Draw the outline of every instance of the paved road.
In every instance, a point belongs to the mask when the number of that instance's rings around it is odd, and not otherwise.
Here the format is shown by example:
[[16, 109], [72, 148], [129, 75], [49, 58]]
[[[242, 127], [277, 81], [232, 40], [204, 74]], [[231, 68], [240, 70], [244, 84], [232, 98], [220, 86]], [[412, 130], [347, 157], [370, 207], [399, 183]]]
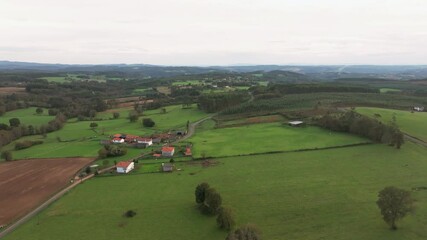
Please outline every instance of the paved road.
[[[1, 232], [0, 233], [0, 238], [2, 238], [13, 231], [18, 227], [27, 221], [31, 218], [39, 213], [51, 204], [57, 200], [61, 197], [66, 193], [75, 187], [79, 184], [95, 176], [93, 175], [95, 174], [90, 174], [82, 179], [74, 181], [73, 183], [54, 195], [49, 199], [26, 215], [10, 225], [6, 226], [8, 227]], [[100, 171], [100, 173], [102, 173], [106, 171], [108, 171], [114, 168], [114, 166], [107, 168]]]
[[194, 135], [196, 127], [203, 122], [210, 119], [216, 115], [212, 115], [208, 117], [207, 117], [193, 123], [190, 123], [189, 126], [188, 130], [186, 135], [179, 139], [172, 143], [177, 143], [181, 141], [183, 141], [189, 138], [193, 135]]

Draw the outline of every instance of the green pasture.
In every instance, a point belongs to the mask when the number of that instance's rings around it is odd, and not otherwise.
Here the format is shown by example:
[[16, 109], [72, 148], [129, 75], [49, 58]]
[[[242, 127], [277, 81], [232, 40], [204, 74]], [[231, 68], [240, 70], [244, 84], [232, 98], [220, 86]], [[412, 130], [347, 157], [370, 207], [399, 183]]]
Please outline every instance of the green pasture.
[[198, 80], [188, 80], [186, 81], [176, 81], [171, 84], [174, 86], [179, 86], [196, 85], [201, 85], [205, 82]]
[[194, 144], [193, 153], [194, 157], [200, 157], [204, 155], [208, 157], [217, 157], [243, 155], [281, 151], [289, 151], [305, 149], [310, 149], [330, 147], [369, 142], [369, 140], [348, 134], [333, 132], [319, 128], [310, 126], [306, 127], [296, 128], [285, 125], [281, 123], [267, 123], [263, 124], [256, 124], [239, 127], [221, 128], [201, 132], [196, 134], [188, 140]]
[[364, 115], [375, 118], [385, 123], [389, 123], [391, 121], [393, 114], [396, 118], [396, 121], [401, 130], [406, 133], [422, 140], [427, 141], [427, 124], [426, 126], [427, 118], [427, 112], [418, 112], [404, 111], [391, 109], [373, 108], [364, 107], [360, 107], [355, 110]]
[[381, 88], [380, 91], [380, 93], [389, 93], [396, 92], [400, 92], [403, 90], [392, 88]]
[[45, 111], [41, 114], [36, 114], [36, 108], [34, 107], [29, 107], [31, 108], [22, 109], [6, 112], [4, 115], [0, 116], [0, 123], [3, 123], [9, 125], [9, 119], [13, 118], [17, 118], [20, 120], [21, 124], [37, 126], [41, 125], [46, 124], [51, 120], [52, 120], [56, 117], [52, 116], [48, 116], [48, 110], [46, 109], [42, 109]]
[[[427, 237], [427, 190], [412, 191], [412, 195], [416, 199], [414, 212], [398, 223], [399, 230], [392, 232], [383, 221], [376, 203], [378, 191], [387, 186], [392, 185], [409, 190], [413, 188], [427, 185], [425, 175], [427, 168], [426, 154], [427, 150], [408, 142], [399, 150], [380, 144], [364, 146], [325, 150], [226, 158], [217, 160], [215, 166], [205, 167], [195, 164], [180, 163], [176, 165], [183, 171], [166, 174], [138, 174], [108, 177], [98, 177], [80, 185], [6, 237], [5, 240], [46, 239], [69, 240], [75, 239], [102, 240], [106, 239], [151, 240], [199, 239], [212, 240], [224, 239], [227, 233], [216, 228], [215, 217], [202, 216], [196, 208], [194, 201], [194, 190], [196, 185], [206, 181], [222, 195], [224, 205], [232, 208], [236, 216], [237, 225], [252, 223], [257, 225], [263, 232], [263, 239], [276, 240], [288, 239], [301, 240], [333, 239], [342, 240], [376, 240], [380, 239], [401, 240], [421, 240]], [[138, 214], [132, 218], [123, 217], [124, 212], [131, 209]]]

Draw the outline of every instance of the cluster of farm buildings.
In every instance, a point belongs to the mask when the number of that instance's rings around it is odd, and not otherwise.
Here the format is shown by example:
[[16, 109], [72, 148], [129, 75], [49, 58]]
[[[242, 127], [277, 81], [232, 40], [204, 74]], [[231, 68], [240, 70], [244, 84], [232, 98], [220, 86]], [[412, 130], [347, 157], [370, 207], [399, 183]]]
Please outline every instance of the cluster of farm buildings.
[[[152, 146], [154, 143], [159, 144], [163, 142], [167, 141], [173, 138], [173, 134], [163, 134], [159, 134], [148, 137], [142, 137], [134, 135], [128, 134], [114, 134], [111, 138], [110, 143], [115, 144], [127, 144], [134, 145], [145, 148]], [[176, 147], [166, 144], [161, 147], [160, 151], [156, 151], [151, 155], [156, 158], [169, 158], [174, 156], [176, 152]], [[129, 161], [122, 161], [116, 164], [116, 169], [117, 173], [127, 173], [131, 171], [135, 168], [135, 163], [131, 160]], [[166, 163], [162, 163], [162, 170], [165, 172], [169, 172], [173, 171], [173, 164]], [[183, 156], [192, 156], [191, 147], [187, 146], [183, 152]], [[187, 134], [181, 131], [177, 131], [174, 135], [181, 136]]]

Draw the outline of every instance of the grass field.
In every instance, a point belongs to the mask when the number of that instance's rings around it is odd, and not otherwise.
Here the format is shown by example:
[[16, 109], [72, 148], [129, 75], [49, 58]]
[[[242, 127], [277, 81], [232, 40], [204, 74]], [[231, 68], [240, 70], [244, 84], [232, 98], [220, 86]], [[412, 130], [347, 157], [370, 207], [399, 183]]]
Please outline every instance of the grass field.
[[391, 109], [372, 108], [360, 107], [355, 110], [360, 113], [370, 117], [375, 117], [374, 114], [378, 114], [382, 117], [376, 118], [385, 123], [387, 123], [391, 121], [393, 114], [395, 114], [396, 120], [398, 125], [402, 131], [410, 135], [425, 141], [427, 141], [427, 124], [426, 126], [427, 118], [427, 113], [423, 112], [416, 112], [412, 113], [409, 111], [403, 111]]
[[54, 116], [49, 116], [46, 109], [45, 108], [43, 114], [38, 115], [37, 113], [36, 115], [36, 108], [34, 107], [30, 107], [30, 108], [14, 110], [15, 111], [6, 112], [4, 115], [0, 116], [0, 123], [3, 123], [9, 125], [9, 119], [13, 118], [17, 118], [20, 120], [21, 124], [37, 126], [44, 124], [47, 124], [49, 121], [54, 119]]
[[[47, 134], [46, 139], [39, 136], [32, 136], [23, 138], [19, 140], [44, 140], [43, 144], [34, 146], [30, 148], [13, 152], [14, 159], [33, 158], [68, 157], [75, 157], [79, 156], [86, 157], [92, 157], [97, 156], [97, 152], [101, 147], [100, 140], [107, 139], [109, 135], [120, 133], [145, 136], [150, 135], [156, 132], [161, 132], [169, 130], [185, 129], [187, 121], [194, 122], [207, 116], [207, 114], [197, 109], [195, 105], [189, 109], [182, 109], [181, 105], [175, 105], [166, 107], [166, 114], [161, 114], [159, 109], [146, 111], [139, 121], [131, 124], [127, 118], [128, 114], [128, 110], [117, 109], [121, 114], [119, 119], [110, 120], [112, 113], [108, 112], [102, 113], [98, 115], [107, 120], [97, 121], [98, 126], [94, 132], [89, 126], [91, 121], [78, 121], [71, 119], [61, 130]], [[141, 121], [145, 117], [152, 118], [156, 124], [153, 128], [147, 128], [143, 127]], [[123, 158], [130, 158], [136, 156], [142, 152], [138, 149], [129, 149], [128, 155]], [[2, 150], [13, 150], [14, 142], [2, 148]], [[58, 141], [59, 137], [62, 142]]]
[[380, 91], [380, 93], [384, 93], [397, 92], [401, 92], [401, 91], [400, 89], [388, 88], [381, 88]]
[[205, 154], [209, 157], [215, 157], [244, 155], [277, 151], [290, 151], [295, 150], [320, 148], [368, 142], [368, 140], [347, 134], [332, 132], [315, 127], [310, 127], [296, 128], [290, 127], [281, 123], [267, 123], [263, 124], [256, 124], [239, 127], [212, 129], [214, 130], [199, 132], [188, 140], [194, 144], [193, 153], [194, 157], [199, 157]]
[[106, 80], [119, 80], [122, 78], [109, 78], [104, 75], [90, 75], [88, 79], [79, 78], [78, 75], [80, 74], [66, 74], [66, 76], [45, 77], [40, 78], [43, 79], [44, 79], [50, 82], [64, 83], [74, 81], [79, 81], [86, 80], [102, 82], [106, 82]]
[[177, 81], [172, 83], [173, 86], [180, 86], [195, 85], [201, 85], [205, 82], [197, 80], [196, 80], [190, 80], [186, 81]]
[[[375, 203], [378, 191], [390, 185], [408, 189], [427, 185], [425, 175], [427, 168], [426, 149], [407, 142], [400, 151], [383, 145], [374, 145], [328, 150], [243, 157], [220, 159], [217, 166], [205, 168], [195, 165], [180, 164], [183, 171], [170, 174], [141, 174], [113, 177], [99, 177], [82, 184], [5, 238], [6, 240], [77, 239], [99, 240], [104, 239], [155, 239], [159, 240], [188, 239], [216, 240], [225, 238], [226, 232], [218, 230], [215, 224], [215, 218], [202, 215], [196, 210], [194, 202], [194, 187], [204, 180], [217, 189], [222, 196], [224, 205], [232, 207], [236, 215], [237, 224], [254, 223], [263, 231], [263, 239], [276, 240], [288, 239], [301, 240], [328, 239], [351, 240], [376, 240], [381, 239], [400, 240], [419, 240], [427, 238], [427, 191], [412, 191], [413, 196], [416, 200], [416, 211], [398, 223], [398, 231], [391, 231], [383, 221]], [[137, 214], [133, 219], [125, 219], [122, 214], [130, 209], [136, 210]]]

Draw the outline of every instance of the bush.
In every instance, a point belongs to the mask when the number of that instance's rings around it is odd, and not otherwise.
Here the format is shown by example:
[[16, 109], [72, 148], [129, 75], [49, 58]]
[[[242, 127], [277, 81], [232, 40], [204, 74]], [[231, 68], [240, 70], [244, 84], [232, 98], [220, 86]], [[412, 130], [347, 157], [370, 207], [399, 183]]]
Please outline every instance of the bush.
[[131, 218], [135, 216], [136, 214], [136, 212], [132, 210], [129, 210], [125, 212], [124, 216], [128, 218]]
[[108, 157], [122, 156], [127, 154], [127, 148], [121, 146], [111, 145], [106, 145], [98, 151], [98, 156], [100, 159]]
[[11, 161], [13, 160], [12, 153], [9, 151], [5, 151], [1, 153], [1, 157], [6, 161]]
[[44, 142], [42, 141], [24, 141], [20, 142], [16, 142], [15, 146], [15, 150], [20, 150], [32, 147], [34, 145], [42, 144]]
[[152, 127], [156, 124], [155, 123], [151, 118], [144, 118], [143, 121], [143, 126], [146, 127]]
[[242, 226], [237, 229], [233, 232], [228, 235], [226, 239], [227, 240], [260, 240], [261, 238], [261, 232], [255, 225], [249, 224], [246, 225]]
[[219, 227], [219, 228], [227, 230], [231, 230], [235, 224], [235, 223], [232, 211], [230, 208], [225, 208], [221, 207], [218, 211], [219, 214], [218, 215], [216, 220]]

